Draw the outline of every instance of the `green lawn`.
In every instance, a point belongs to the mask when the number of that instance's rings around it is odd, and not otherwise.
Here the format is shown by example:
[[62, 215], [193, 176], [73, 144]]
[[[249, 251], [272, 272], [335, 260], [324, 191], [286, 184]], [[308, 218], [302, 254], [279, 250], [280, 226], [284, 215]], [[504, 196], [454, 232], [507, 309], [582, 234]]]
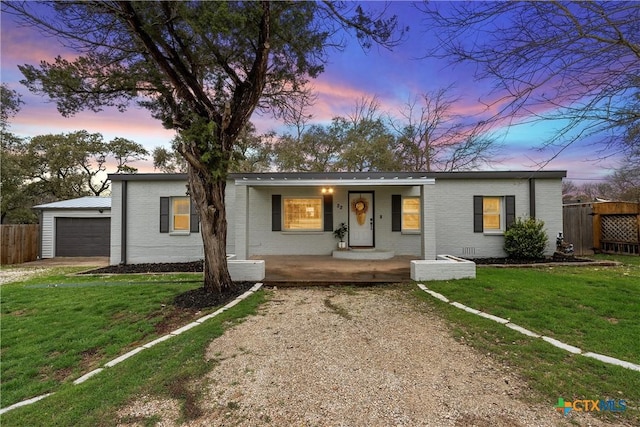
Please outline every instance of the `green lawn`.
[[78, 269], [54, 269], [53, 274], [37, 277], [24, 282], [3, 285], [0, 305], [2, 346], [1, 385], [1, 408], [23, 400], [53, 391], [125, 352], [187, 323], [196, 316], [196, 312], [176, 309], [171, 303], [175, 295], [200, 285], [200, 275], [130, 276], [107, 277], [67, 276]]
[[[166, 333], [206, 313], [190, 313], [173, 308], [171, 302], [175, 295], [200, 285], [200, 275], [187, 275], [94, 277], [66, 276], [78, 269], [56, 269], [54, 273], [1, 287], [2, 368], [2, 407], [48, 392], [56, 393], [36, 404], [14, 410], [2, 416], [2, 426], [55, 425], [112, 425], [113, 414], [133, 397], [148, 394], [180, 399], [184, 420], [197, 417], [200, 393], [186, 386], [211, 369], [211, 362], [205, 361], [204, 353], [211, 340], [255, 310], [265, 297], [261, 291], [230, 310], [198, 327], [149, 349], [77, 386], [72, 385], [73, 380], [132, 348]], [[511, 320], [523, 327], [590, 351], [640, 363], [640, 261], [640, 257], [614, 257], [626, 263], [620, 267], [575, 267], [524, 269], [479, 268], [477, 280], [426, 283], [428, 287], [464, 304]], [[604, 416], [625, 418], [627, 422], [640, 424], [640, 373], [613, 366], [562, 351], [539, 339], [528, 338], [499, 324], [468, 313], [434, 299], [411, 284], [406, 288], [415, 295], [418, 303], [434, 308], [451, 323], [454, 336], [517, 370], [530, 386], [519, 397], [553, 407], [558, 399], [626, 399], [629, 408], [624, 414]], [[142, 418], [137, 421], [144, 425], [154, 425], [154, 420]]]
[[[618, 267], [564, 267], [521, 269], [478, 268], [476, 280], [426, 282], [428, 288], [445, 295], [449, 299], [500, 317], [506, 318], [523, 327], [588, 351], [599, 353], [640, 364], [640, 257], [597, 256], [598, 259], [615, 259], [625, 264]], [[439, 301], [421, 291], [415, 291], [417, 296], [437, 308], [444, 317], [451, 321], [455, 336], [506, 363], [517, 368], [535, 392], [539, 401], [553, 406], [559, 397], [566, 399], [627, 399], [629, 409], [622, 416], [640, 424], [640, 373], [609, 365], [560, 350], [541, 340], [526, 337], [499, 324], [466, 312]], [[616, 415], [604, 414], [610, 418]]]
[[[464, 280], [427, 283], [429, 288], [446, 296], [450, 299], [491, 314], [509, 319], [514, 323], [541, 334], [546, 335], [588, 351], [604, 354], [640, 364], [640, 283], [640, 267], [637, 263], [637, 257], [627, 257], [629, 261], [622, 267], [563, 267], [524, 269], [502, 269], [481, 267], [477, 269], [477, 280]], [[636, 265], [628, 263], [636, 260]]]

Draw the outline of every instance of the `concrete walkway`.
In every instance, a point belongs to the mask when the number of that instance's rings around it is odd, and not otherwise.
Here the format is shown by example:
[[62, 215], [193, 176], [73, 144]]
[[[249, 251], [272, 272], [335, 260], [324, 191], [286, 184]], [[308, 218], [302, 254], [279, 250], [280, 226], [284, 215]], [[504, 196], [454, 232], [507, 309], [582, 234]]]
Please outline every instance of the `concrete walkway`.
[[265, 260], [266, 276], [263, 282], [269, 285], [291, 286], [296, 284], [317, 285], [327, 285], [341, 283], [364, 284], [407, 282], [411, 280], [410, 273], [410, 262], [416, 256], [399, 256], [386, 260], [351, 260], [337, 259], [330, 256], [256, 256], [251, 258]]

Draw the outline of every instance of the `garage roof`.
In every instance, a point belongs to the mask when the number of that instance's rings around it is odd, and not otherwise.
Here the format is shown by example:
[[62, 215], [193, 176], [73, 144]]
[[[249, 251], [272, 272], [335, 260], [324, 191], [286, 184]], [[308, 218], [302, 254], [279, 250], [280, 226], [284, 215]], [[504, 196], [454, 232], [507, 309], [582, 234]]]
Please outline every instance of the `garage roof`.
[[34, 209], [111, 209], [111, 197], [103, 197], [87, 196], [85, 197], [55, 202], [34, 206]]

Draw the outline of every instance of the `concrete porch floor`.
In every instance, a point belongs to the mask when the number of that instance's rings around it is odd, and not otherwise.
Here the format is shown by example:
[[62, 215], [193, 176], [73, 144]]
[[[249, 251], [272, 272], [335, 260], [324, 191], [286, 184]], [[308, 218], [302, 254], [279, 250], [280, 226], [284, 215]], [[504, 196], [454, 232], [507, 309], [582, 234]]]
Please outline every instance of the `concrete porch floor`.
[[263, 283], [283, 286], [299, 284], [323, 285], [352, 283], [356, 284], [379, 283], [393, 283], [410, 281], [410, 261], [420, 257], [412, 256], [398, 256], [385, 260], [351, 260], [337, 259], [330, 256], [274, 256], [255, 256], [250, 258], [265, 260], [266, 276]]

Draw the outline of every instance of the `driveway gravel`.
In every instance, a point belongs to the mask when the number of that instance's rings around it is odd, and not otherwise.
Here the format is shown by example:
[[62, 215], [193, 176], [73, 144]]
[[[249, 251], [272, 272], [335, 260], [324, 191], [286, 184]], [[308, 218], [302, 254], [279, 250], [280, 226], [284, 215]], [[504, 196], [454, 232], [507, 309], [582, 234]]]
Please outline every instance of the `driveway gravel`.
[[143, 425], [141, 420], [153, 416], [160, 426], [186, 425], [191, 426], [451, 426], [601, 426], [606, 424], [586, 414], [573, 414], [569, 420], [555, 411], [553, 402], [543, 405], [528, 403], [529, 388], [510, 368], [452, 338], [447, 324], [432, 311], [428, 303], [417, 301], [402, 287], [378, 287], [374, 288], [294, 288], [268, 290], [270, 298], [257, 315], [248, 318], [211, 342], [206, 357], [217, 362], [208, 375], [191, 385], [205, 391], [200, 403], [200, 417], [181, 424], [178, 402], [145, 395], [119, 412], [120, 425]]

